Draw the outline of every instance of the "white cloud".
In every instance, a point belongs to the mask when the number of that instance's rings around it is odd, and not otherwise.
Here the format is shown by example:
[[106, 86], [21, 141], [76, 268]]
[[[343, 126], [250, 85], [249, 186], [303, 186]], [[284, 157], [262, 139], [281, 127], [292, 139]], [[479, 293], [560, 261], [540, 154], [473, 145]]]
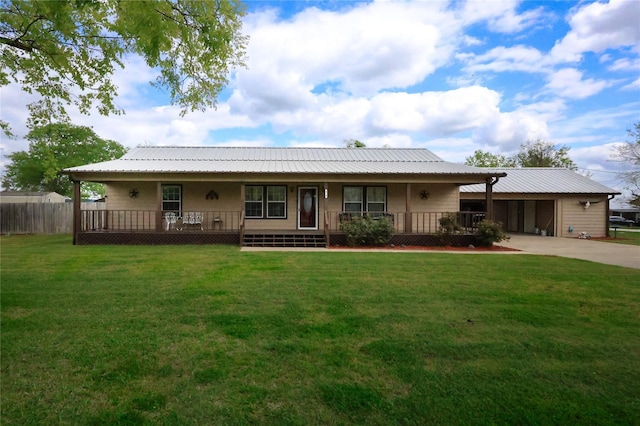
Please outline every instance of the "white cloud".
[[614, 61], [607, 69], [610, 71], [628, 71], [638, 73], [640, 73], [640, 58], [621, 58]]
[[549, 80], [545, 88], [557, 95], [562, 97], [566, 97], [576, 99], [582, 99], [596, 94], [614, 83], [608, 81], [582, 78], [582, 72], [572, 68], [566, 68], [555, 72], [549, 76]]
[[[370, 96], [383, 89], [408, 87], [419, 82], [449, 60], [460, 35], [461, 27], [451, 12], [445, 10], [446, 4], [438, 2], [420, 3], [376, 3], [360, 4], [346, 11], [335, 12], [309, 8], [286, 21], [279, 21], [272, 11], [256, 13], [247, 19], [246, 29], [251, 35], [248, 51], [248, 69], [238, 71], [237, 90], [233, 98], [233, 108], [242, 111], [263, 113], [280, 96], [288, 109], [294, 109], [310, 101], [308, 93], [328, 83], [334, 91], [348, 93], [357, 96]], [[254, 104], [243, 103], [249, 96]]]
[[640, 77], [634, 81], [623, 87], [622, 86], [622, 90], [629, 91], [639, 91], [640, 89]]
[[633, 0], [612, 0], [607, 3], [596, 2], [585, 5], [581, 4], [575, 8], [573, 13], [568, 20], [571, 30], [566, 36], [553, 47], [551, 54], [557, 61], [575, 62], [580, 61], [584, 52], [597, 52], [629, 46], [633, 47], [636, 53], [640, 53], [639, 47], [640, 43], [640, 25], [638, 24], [640, 15], [640, 2]]
[[498, 46], [481, 55], [467, 54], [460, 54], [455, 57], [467, 64], [466, 69], [471, 72], [482, 71], [505, 72], [513, 72], [517, 71], [528, 72], [543, 72], [549, 64], [540, 50], [530, 46], [518, 45], [511, 47]]
[[371, 104], [371, 112], [368, 118], [372, 127], [381, 130], [398, 130], [414, 132], [418, 131], [433, 135], [449, 135], [472, 129], [478, 126], [490, 116], [498, 113], [499, 94], [484, 87], [475, 86], [444, 92], [428, 92], [416, 94], [398, 93], [382, 93], [373, 98]]
[[474, 23], [485, 21], [487, 30], [500, 33], [514, 33], [519, 32], [535, 24], [541, 19], [542, 13], [542, 9], [529, 10], [519, 15], [516, 10], [520, 2], [519, 0], [486, 1], [468, 0], [464, 5], [461, 11], [461, 16], [466, 25], [470, 25]]
[[521, 144], [529, 140], [546, 139], [549, 135], [546, 122], [537, 116], [526, 111], [513, 111], [494, 115], [491, 119], [486, 120], [478, 129], [473, 132], [473, 141], [479, 144], [484, 144], [492, 146], [500, 146], [502, 150], [510, 151], [517, 148]]

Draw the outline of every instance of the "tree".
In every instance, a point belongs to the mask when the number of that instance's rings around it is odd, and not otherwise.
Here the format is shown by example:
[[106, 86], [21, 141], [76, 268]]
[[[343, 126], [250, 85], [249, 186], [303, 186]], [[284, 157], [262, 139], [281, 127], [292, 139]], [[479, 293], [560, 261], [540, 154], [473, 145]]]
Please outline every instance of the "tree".
[[568, 157], [568, 152], [571, 148], [565, 145], [559, 146], [540, 140], [530, 141], [520, 146], [520, 150], [515, 156], [515, 161], [518, 167], [543, 167], [566, 168], [574, 171], [578, 169], [577, 165]]
[[[30, 131], [26, 137], [30, 142], [28, 152], [22, 151], [13, 153], [6, 156], [12, 161], [6, 167], [3, 185], [6, 189], [28, 191], [54, 191], [63, 195], [72, 196], [72, 183], [67, 176], [59, 173], [62, 169], [90, 163], [105, 161], [120, 157], [126, 152], [126, 148], [114, 141], [101, 139], [91, 128], [63, 123], [56, 123], [34, 128]], [[101, 185], [95, 184], [85, 184], [85, 197], [91, 192], [100, 192]]]
[[349, 139], [344, 141], [346, 149], [347, 148], [366, 148], [366, 144], [356, 139]]
[[479, 167], [544, 167], [567, 168], [574, 171], [578, 169], [577, 165], [569, 158], [568, 153], [570, 147], [564, 145], [559, 147], [553, 144], [540, 140], [535, 141], [530, 141], [521, 145], [519, 151], [515, 154], [511, 156], [507, 156], [485, 152], [480, 150], [476, 150], [473, 155], [466, 158], [464, 164]]
[[623, 172], [619, 174], [626, 184], [632, 195], [630, 202], [635, 205], [640, 206], [640, 121], [634, 124], [632, 128], [628, 130], [628, 135], [632, 138], [616, 148], [615, 160], [622, 162], [627, 163], [631, 166], [630, 170]]
[[72, 104], [86, 115], [94, 105], [101, 114], [123, 113], [114, 103], [118, 88], [110, 81], [116, 67], [122, 68], [128, 54], [141, 55], [149, 66], [160, 73], [152, 85], [168, 91], [172, 103], [180, 106], [183, 112], [215, 107], [217, 96], [228, 81], [228, 74], [231, 69], [243, 66], [247, 37], [241, 34], [241, 19], [245, 12], [243, 6], [236, 0], [197, 1], [183, 0], [122, 1], [118, 0], [72, 1], [0, 0], [0, 87], [13, 82], [20, 84], [25, 92], [38, 94], [41, 100], [29, 105], [32, 125], [42, 125], [56, 120], [63, 121], [67, 118], [66, 106]]
[[473, 155], [466, 158], [465, 160], [465, 164], [470, 166], [479, 167], [490, 167], [494, 168], [511, 167], [515, 167], [515, 161], [513, 157], [507, 157], [503, 155], [499, 154], [494, 154], [486, 152], [480, 150], [476, 150]]

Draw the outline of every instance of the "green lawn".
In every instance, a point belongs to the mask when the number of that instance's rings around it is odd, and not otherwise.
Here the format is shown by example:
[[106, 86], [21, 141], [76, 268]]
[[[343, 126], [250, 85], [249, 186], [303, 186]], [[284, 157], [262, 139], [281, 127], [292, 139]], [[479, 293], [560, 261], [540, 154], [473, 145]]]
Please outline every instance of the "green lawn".
[[443, 424], [639, 424], [640, 418], [640, 276], [636, 270], [562, 258], [520, 255], [329, 252], [241, 252], [234, 246], [72, 246], [68, 236], [13, 236], [1, 238], [1, 416], [3, 425], [80, 424], [160, 424], [164, 425], [285, 424]]
[[[607, 240], [607, 242], [612, 242], [621, 244], [634, 245], [640, 245], [640, 232], [629, 232], [628, 230], [620, 229], [615, 230], [611, 228], [610, 232], [610, 236], [614, 239]], [[638, 228], [632, 228], [639, 230]]]

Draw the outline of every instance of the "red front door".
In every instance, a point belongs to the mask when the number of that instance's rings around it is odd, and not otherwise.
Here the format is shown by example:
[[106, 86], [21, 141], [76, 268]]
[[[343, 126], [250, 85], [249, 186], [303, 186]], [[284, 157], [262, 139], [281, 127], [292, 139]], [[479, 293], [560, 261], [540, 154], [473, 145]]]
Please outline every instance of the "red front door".
[[300, 187], [298, 191], [298, 225], [299, 229], [318, 229], [318, 223], [317, 219], [318, 213], [317, 197], [318, 189], [317, 187]]

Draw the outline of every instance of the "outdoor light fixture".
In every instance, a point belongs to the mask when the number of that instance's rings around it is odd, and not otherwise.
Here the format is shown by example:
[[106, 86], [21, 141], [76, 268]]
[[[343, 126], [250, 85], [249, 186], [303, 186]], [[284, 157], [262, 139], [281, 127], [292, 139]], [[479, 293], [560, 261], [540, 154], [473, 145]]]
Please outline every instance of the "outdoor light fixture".
[[328, 197], [328, 188], [324, 188], [324, 198], [327, 199]]

